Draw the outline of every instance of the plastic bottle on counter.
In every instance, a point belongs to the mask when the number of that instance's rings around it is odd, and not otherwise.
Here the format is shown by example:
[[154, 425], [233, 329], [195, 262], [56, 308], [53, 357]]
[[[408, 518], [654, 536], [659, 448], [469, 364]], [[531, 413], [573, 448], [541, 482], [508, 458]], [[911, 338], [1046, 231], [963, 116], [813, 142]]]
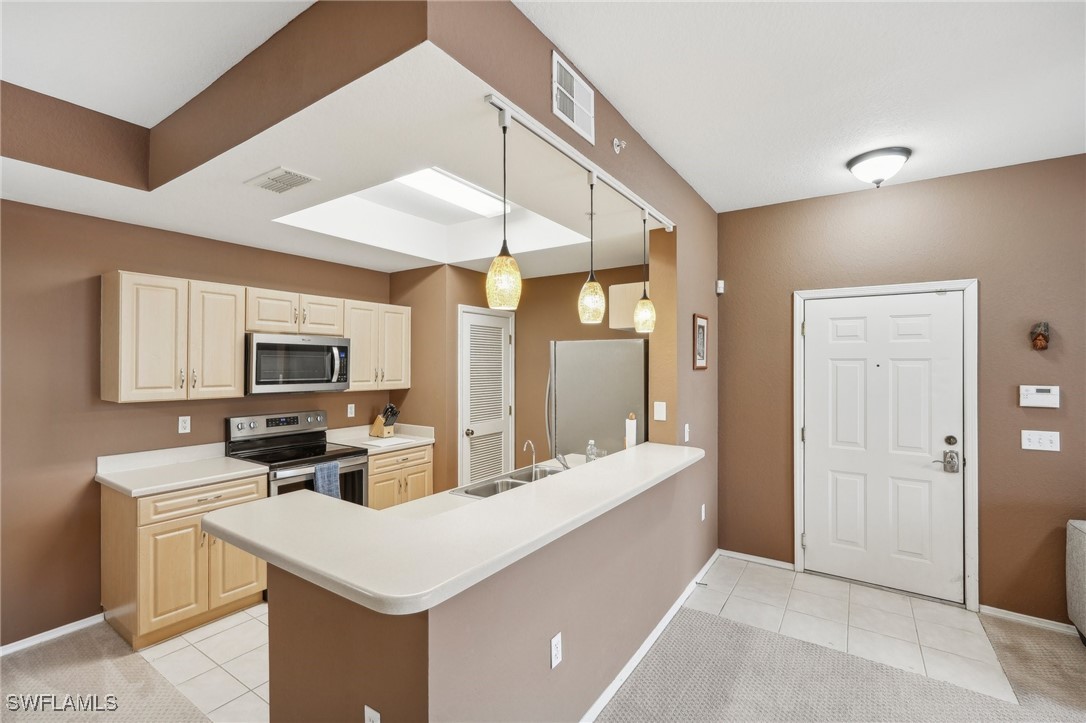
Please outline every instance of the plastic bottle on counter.
[[586, 462], [590, 462], [596, 460], [598, 456], [598, 451], [596, 446], [594, 440], [589, 440], [586, 450]]

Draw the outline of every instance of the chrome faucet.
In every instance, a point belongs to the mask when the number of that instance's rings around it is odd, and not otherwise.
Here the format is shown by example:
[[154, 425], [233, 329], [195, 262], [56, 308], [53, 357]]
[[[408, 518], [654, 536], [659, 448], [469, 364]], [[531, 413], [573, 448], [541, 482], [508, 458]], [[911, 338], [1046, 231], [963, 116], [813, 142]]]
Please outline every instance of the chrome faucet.
[[521, 451], [528, 451], [529, 447], [531, 449], [532, 459], [532, 482], [536, 481], [536, 453], [535, 449], [534, 444], [531, 440], [527, 440]]

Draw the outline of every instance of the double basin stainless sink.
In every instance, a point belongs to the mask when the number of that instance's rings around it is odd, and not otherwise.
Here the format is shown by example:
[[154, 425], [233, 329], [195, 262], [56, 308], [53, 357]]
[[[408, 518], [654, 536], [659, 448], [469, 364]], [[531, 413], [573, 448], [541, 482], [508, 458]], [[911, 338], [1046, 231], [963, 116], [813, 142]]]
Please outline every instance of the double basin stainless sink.
[[[486, 498], [529, 484], [533, 481], [533, 467], [526, 467], [488, 479], [473, 483], [453, 490], [452, 494], [478, 499]], [[563, 471], [554, 469], [536, 466], [534, 472], [534, 480], [536, 481]]]

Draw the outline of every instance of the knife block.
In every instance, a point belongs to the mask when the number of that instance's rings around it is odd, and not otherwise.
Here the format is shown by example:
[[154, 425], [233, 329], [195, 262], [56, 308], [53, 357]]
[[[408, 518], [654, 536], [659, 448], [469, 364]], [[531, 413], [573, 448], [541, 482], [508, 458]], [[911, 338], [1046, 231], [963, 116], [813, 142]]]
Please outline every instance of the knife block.
[[386, 438], [394, 436], [394, 425], [385, 426], [384, 417], [378, 416], [373, 423], [370, 428], [369, 436], [377, 438]]

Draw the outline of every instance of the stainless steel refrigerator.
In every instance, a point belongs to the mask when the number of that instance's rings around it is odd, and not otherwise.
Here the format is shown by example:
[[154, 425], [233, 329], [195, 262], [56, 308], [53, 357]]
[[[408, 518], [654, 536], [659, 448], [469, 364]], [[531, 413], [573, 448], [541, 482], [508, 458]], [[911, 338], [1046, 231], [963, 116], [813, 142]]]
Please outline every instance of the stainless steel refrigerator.
[[573, 453], [584, 454], [589, 440], [595, 440], [597, 448], [612, 453], [625, 449], [625, 421], [631, 412], [637, 416], [637, 443], [645, 442], [647, 433], [647, 339], [626, 340], [550, 341], [550, 366], [546, 401], [548, 441], [552, 455]]

